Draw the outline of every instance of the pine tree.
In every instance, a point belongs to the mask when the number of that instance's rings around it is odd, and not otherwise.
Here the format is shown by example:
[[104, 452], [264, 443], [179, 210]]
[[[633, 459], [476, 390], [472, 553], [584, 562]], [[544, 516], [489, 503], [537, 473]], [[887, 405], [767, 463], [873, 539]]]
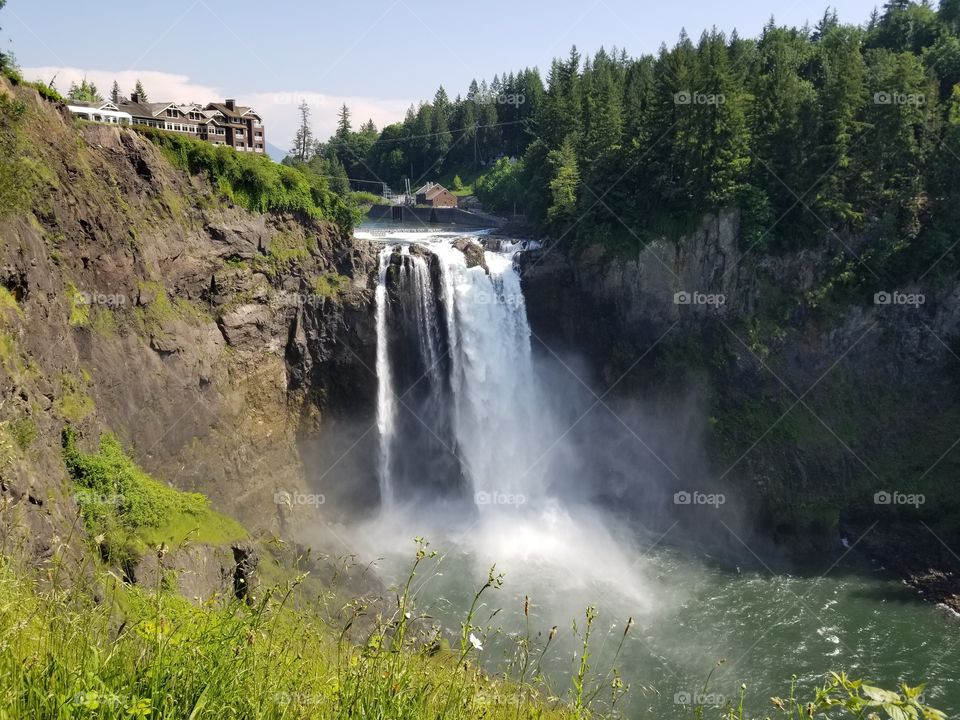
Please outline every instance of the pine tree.
[[955, 34], [960, 34], [960, 0], [940, 0], [938, 13], [941, 21]]
[[94, 83], [90, 82], [84, 77], [80, 85], [72, 83], [68, 91], [68, 99], [76, 101], [90, 103], [98, 103], [103, 101], [103, 99]]
[[552, 199], [552, 203], [548, 211], [548, 220], [555, 229], [565, 232], [576, 219], [577, 200], [580, 182], [580, 176], [575, 147], [571, 136], [558, 149], [550, 152], [547, 159], [551, 169], [552, 179], [549, 184]]
[[338, 114], [338, 121], [336, 133], [336, 137], [342, 140], [348, 137], [352, 130], [350, 119], [351, 115], [350, 111], [347, 105], [343, 104]]
[[601, 47], [594, 59], [591, 71], [584, 70], [583, 97], [583, 143], [582, 156], [587, 167], [600, 158], [603, 153], [619, 144], [622, 131], [622, 89], [619, 74], [613, 62]]
[[290, 152], [290, 156], [303, 163], [309, 162], [315, 149], [315, 143], [310, 121], [311, 110], [307, 102], [303, 100], [298, 109], [300, 116], [300, 122]]
[[432, 135], [430, 149], [431, 157], [431, 164], [441, 164], [446, 157], [452, 145], [452, 137], [449, 124], [452, 108], [445, 90], [441, 85], [434, 97], [430, 131]]
[[819, 89], [820, 109], [818, 140], [819, 169], [826, 175], [818, 186], [812, 205], [815, 211], [819, 208], [823, 215], [840, 223], [850, 223], [860, 219], [860, 212], [853, 202], [853, 188], [858, 178], [857, 157], [853, 152], [855, 143], [864, 129], [862, 111], [866, 101], [865, 66], [860, 49], [861, 31], [844, 26], [832, 30], [824, 36], [820, 44], [820, 56], [822, 84]]
[[118, 82], [114, 80], [110, 95], [111, 101], [116, 105], [123, 99], [123, 95]]
[[137, 94], [140, 103], [148, 103], [149, 99], [144, 87], [139, 79], [137, 79], [134, 92]]

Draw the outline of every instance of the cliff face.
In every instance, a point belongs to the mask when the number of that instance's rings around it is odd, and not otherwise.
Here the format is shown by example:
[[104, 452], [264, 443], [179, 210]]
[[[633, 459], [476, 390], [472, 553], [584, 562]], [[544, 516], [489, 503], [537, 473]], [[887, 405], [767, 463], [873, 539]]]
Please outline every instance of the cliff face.
[[[960, 506], [952, 489], [960, 458], [955, 452], [960, 388], [960, 285], [888, 288], [901, 294], [887, 305], [869, 298], [842, 304], [815, 306], [831, 258], [844, 251], [838, 247], [774, 257], [742, 249], [737, 212], [706, 218], [698, 231], [677, 243], [655, 242], [630, 258], [595, 247], [565, 252], [547, 248], [522, 257], [525, 294], [534, 334], [550, 354], [574, 351], [585, 358], [598, 394], [614, 385], [607, 402], [657, 406], [661, 436], [653, 434], [649, 448], [669, 466], [677, 456], [676, 473], [651, 468], [662, 487], [658, 508], [671, 505], [666, 493], [705, 484], [722, 488], [753, 530], [792, 548], [835, 544], [841, 532], [856, 538], [876, 521], [879, 525], [863, 539], [890, 559], [888, 538], [896, 534], [931, 563], [951, 567], [955, 560], [939, 539], [949, 544], [960, 536]], [[686, 439], [692, 425], [704, 459], [691, 475], [664, 424]], [[890, 501], [878, 493], [925, 496], [920, 506]], [[620, 506], [638, 493], [620, 487], [613, 500]], [[899, 558], [918, 573], [918, 563]]]
[[76, 123], [28, 89], [15, 89], [0, 80], [0, 95], [22, 105], [23, 115], [14, 132], [30, 192], [26, 203], [0, 211], [0, 281], [2, 298], [0, 412], [4, 543], [23, 546], [30, 557], [47, 556], [75, 523], [76, 511], [60, 452], [60, 432], [67, 424], [79, 430], [90, 447], [105, 430], [116, 433], [146, 470], [182, 489], [204, 492], [218, 510], [234, 515], [253, 530], [276, 530], [316, 521], [316, 508], [274, 502], [278, 493], [313, 492], [312, 442], [320, 433], [371, 420], [375, 401], [373, 303], [376, 256], [331, 223], [288, 216], [256, 215], [223, 203], [206, 181], [176, 172], [153, 145], [131, 130]]

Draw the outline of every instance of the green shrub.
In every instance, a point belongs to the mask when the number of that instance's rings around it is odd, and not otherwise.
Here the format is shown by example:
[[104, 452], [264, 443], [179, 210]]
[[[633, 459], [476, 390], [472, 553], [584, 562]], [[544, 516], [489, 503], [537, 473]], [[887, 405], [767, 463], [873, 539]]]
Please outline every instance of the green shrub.
[[347, 233], [351, 230], [355, 221], [355, 210], [330, 189], [326, 179], [304, 169], [277, 164], [264, 155], [252, 153], [238, 153], [233, 148], [213, 145], [203, 141], [151, 128], [136, 128], [161, 149], [172, 164], [192, 174], [203, 175], [230, 201], [254, 212], [271, 213], [301, 213], [312, 218], [331, 220]]
[[381, 195], [366, 191], [356, 191], [349, 193], [354, 202], [360, 205], [390, 205], [389, 201]]
[[26, 106], [21, 102], [6, 96], [0, 96], [0, 217], [6, 215], [23, 211], [30, 206], [35, 180], [30, 164], [24, 156], [20, 132], [26, 113]]
[[350, 281], [348, 277], [331, 272], [313, 279], [313, 288], [316, 295], [329, 298], [334, 297], [341, 293]]
[[477, 179], [474, 185], [474, 191], [479, 200], [483, 203], [486, 209], [504, 212], [513, 210], [515, 205], [522, 208], [523, 196], [522, 176], [523, 172], [523, 164], [503, 158], [498, 160], [492, 169], [486, 174]]
[[40, 82], [29, 82], [25, 80], [20, 72], [15, 68], [8, 66], [2, 66], [2, 73], [13, 85], [27, 87], [35, 89], [44, 99], [54, 103], [65, 104], [66, 100], [54, 89]]
[[246, 536], [244, 530], [234, 521], [211, 510], [205, 497], [196, 493], [185, 493], [160, 483], [145, 472], [125, 453], [118, 439], [109, 433], [101, 437], [97, 454], [86, 454], [78, 449], [76, 432], [68, 428], [63, 435], [65, 463], [77, 490], [76, 498], [89, 534], [96, 538], [106, 560], [121, 565], [135, 561], [147, 544], [178, 544], [189, 536], [198, 542], [223, 543]]

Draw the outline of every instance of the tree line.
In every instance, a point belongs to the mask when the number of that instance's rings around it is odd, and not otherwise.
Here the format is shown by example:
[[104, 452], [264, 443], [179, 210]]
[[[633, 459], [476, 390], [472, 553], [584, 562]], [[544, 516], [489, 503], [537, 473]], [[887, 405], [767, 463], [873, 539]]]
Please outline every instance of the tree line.
[[442, 86], [431, 101], [409, 110], [405, 119], [378, 132], [370, 122], [354, 132], [345, 107], [334, 139], [316, 146], [316, 155], [352, 178], [380, 181], [398, 187], [407, 176], [414, 181], [462, 171], [472, 174], [477, 195], [493, 210], [522, 212], [537, 232], [558, 238], [640, 242], [660, 235], [677, 236], [705, 214], [727, 206], [741, 209], [744, 244], [774, 252], [809, 246], [829, 237], [845, 245], [852, 236], [870, 241], [838, 262], [855, 280], [863, 274], [921, 272], [939, 260], [939, 270], [952, 269], [960, 210], [960, 0], [943, 0], [937, 9], [925, 1], [891, 0], [861, 25], [842, 24], [830, 9], [814, 27], [783, 27], [770, 20], [755, 40], [711, 30], [695, 41], [683, 33], [672, 47], [662, 46], [657, 54], [631, 58], [623, 51], [600, 50], [586, 59], [574, 47], [567, 57], [553, 60], [544, 83], [535, 68], [498, 76], [490, 84], [473, 82], [466, 95], [451, 100]]

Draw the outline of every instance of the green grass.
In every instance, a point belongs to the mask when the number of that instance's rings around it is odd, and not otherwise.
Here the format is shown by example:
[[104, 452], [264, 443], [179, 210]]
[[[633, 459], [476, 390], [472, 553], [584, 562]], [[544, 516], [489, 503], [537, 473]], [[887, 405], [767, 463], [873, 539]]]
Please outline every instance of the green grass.
[[118, 332], [120, 326], [114, 311], [108, 308], [95, 308], [92, 314], [89, 325], [92, 332], [98, 336], [104, 338], [114, 337]]
[[31, 170], [31, 165], [25, 155], [25, 144], [22, 138], [22, 133], [27, 113], [26, 105], [21, 101], [5, 96], [0, 96], [0, 217], [25, 211], [31, 206], [35, 185], [35, 179]]
[[340, 294], [349, 283], [350, 279], [346, 276], [331, 272], [314, 278], [312, 283], [314, 292], [317, 296], [329, 298], [335, 297]]
[[6, 287], [0, 286], [0, 320], [13, 316], [23, 320], [23, 312], [16, 300], [14, 296]]
[[22, 450], [27, 450], [36, 439], [38, 435], [38, 431], [35, 424], [30, 418], [24, 417], [15, 420], [10, 423], [9, 428], [11, 434], [17, 446]]
[[[393, 720], [580, 720], [615, 716], [616, 703], [628, 690], [617, 672], [593, 668], [591, 627], [598, 616], [590, 609], [577, 635], [582, 644], [573, 655], [570, 689], [554, 691], [540, 673], [540, 659], [554, 652], [555, 629], [544, 636], [527, 631], [516, 638], [517, 652], [502, 674], [493, 679], [478, 666], [482, 651], [470, 637], [485, 634], [473, 621], [501, 580], [492, 572], [479, 588], [461, 626], [459, 641], [446, 642], [419, 616], [411, 589], [425, 559], [432, 556], [421, 542], [408, 580], [392, 590], [391, 599], [369, 604], [356, 599], [332, 614], [326, 611], [336, 595], [329, 589], [309, 602], [297, 601], [304, 574], [282, 582], [245, 602], [215, 597], [197, 606], [162, 588], [131, 587], [87, 560], [68, 570], [64, 557], [55, 557], [50, 580], [40, 582], [0, 560], [0, 718], [62, 718], [200, 720], [388, 719]], [[945, 715], [921, 704], [921, 687], [889, 692], [840, 675], [831, 675], [808, 702], [796, 697], [792, 687], [786, 698], [771, 698], [770, 718], [872, 718], [944, 720]], [[745, 720], [743, 694], [724, 709], [678, 706], [672, 718]]]
[[77, 435], [69, 429], [64, 432], [64, 458], [76, 490], [76, 496], [88, 533], [98, 541], [104, 559], [117, 566], [135, 562], [148, 547], [165, 544], [169, 547], [176, 547], [186, 540], [209, 544], [224, 544], [246, 537], [246, 532], [239, 523], [212, 510], [204, 496], [196, 493], [184, 493], [163, 484], [146, 473], [128, 456], [117, 438], [108, 434], [101, 437], [97, 453], [84, 453], [77, 447]]
[[19, 375], [24, 369], [22, 358], [20, 356], [18, 343], [16, 337], [12, 334], [4, 330], [0, 330], [0, 364], [8, 375], [15, 376]]
[[71, 283], [67, 283], [66, 291], [69, 303], [69, 314], [68, 323], [74, 327], [84, 327], [88, 324], [90, 317], [90, 307], [81, 292]]
[[[276, 277], [295, 266], [308, 260], [317, 247], [316, 237], [309, 237], [303, 239], [292, 233], [278, 232], [271, 240], [268, 255], [258, 255], [250, 262], [253, 268], [269, 274]], [[241, 261], [240, 266], [244, 265]]]
[[377, 627], [363, 644], [354, 645], [342, 640], [337, 628], [323, 622], [313, 610], [295, 611], [288, 605], [293, 583], [267, 592], [252, 607], [236, 602], [193, 607], [178, 597], [161, 592], [146, 592], [103, 578], [108, 598], [98, 605], [78, 590], [47, 590], [19, 577], [4, 563], [0, 571], [0, 718], [155, 718], [176, 719], [287, 718], [446, 718], [454, 720], [574, 717], [569, 710], [544, 707], [535, 697], [521, 696], [508, 685], [492, 681], [469, 662], [457, 666], [454, 654], [412, 650], [407, 640], [403, 651], [386, 623]]
[[[141, 307], [135, 308], [134, 321], [140, 334], [147, 337], [165, 337], [167, 324], [175, 320], [181, 320], [195, 325], [213, 321], [208, 314], [200, 307], [183, 298], [171, 299], [165, 287], [159, 282], [143, 281], [138, 284], [141, 295], [147, 294], [151, 298]], [[99, 328], [108, 332], [110, 328]]]
[[75, 424], [81, 422], [94, 411], [94, 402], [86, 391], [87, 382], [86, 378], [80, 379], [65, 371], [60, 378], [61, 391], [59, 396], [54, 402], [54, 409], [57, 414], [64, 419]]

